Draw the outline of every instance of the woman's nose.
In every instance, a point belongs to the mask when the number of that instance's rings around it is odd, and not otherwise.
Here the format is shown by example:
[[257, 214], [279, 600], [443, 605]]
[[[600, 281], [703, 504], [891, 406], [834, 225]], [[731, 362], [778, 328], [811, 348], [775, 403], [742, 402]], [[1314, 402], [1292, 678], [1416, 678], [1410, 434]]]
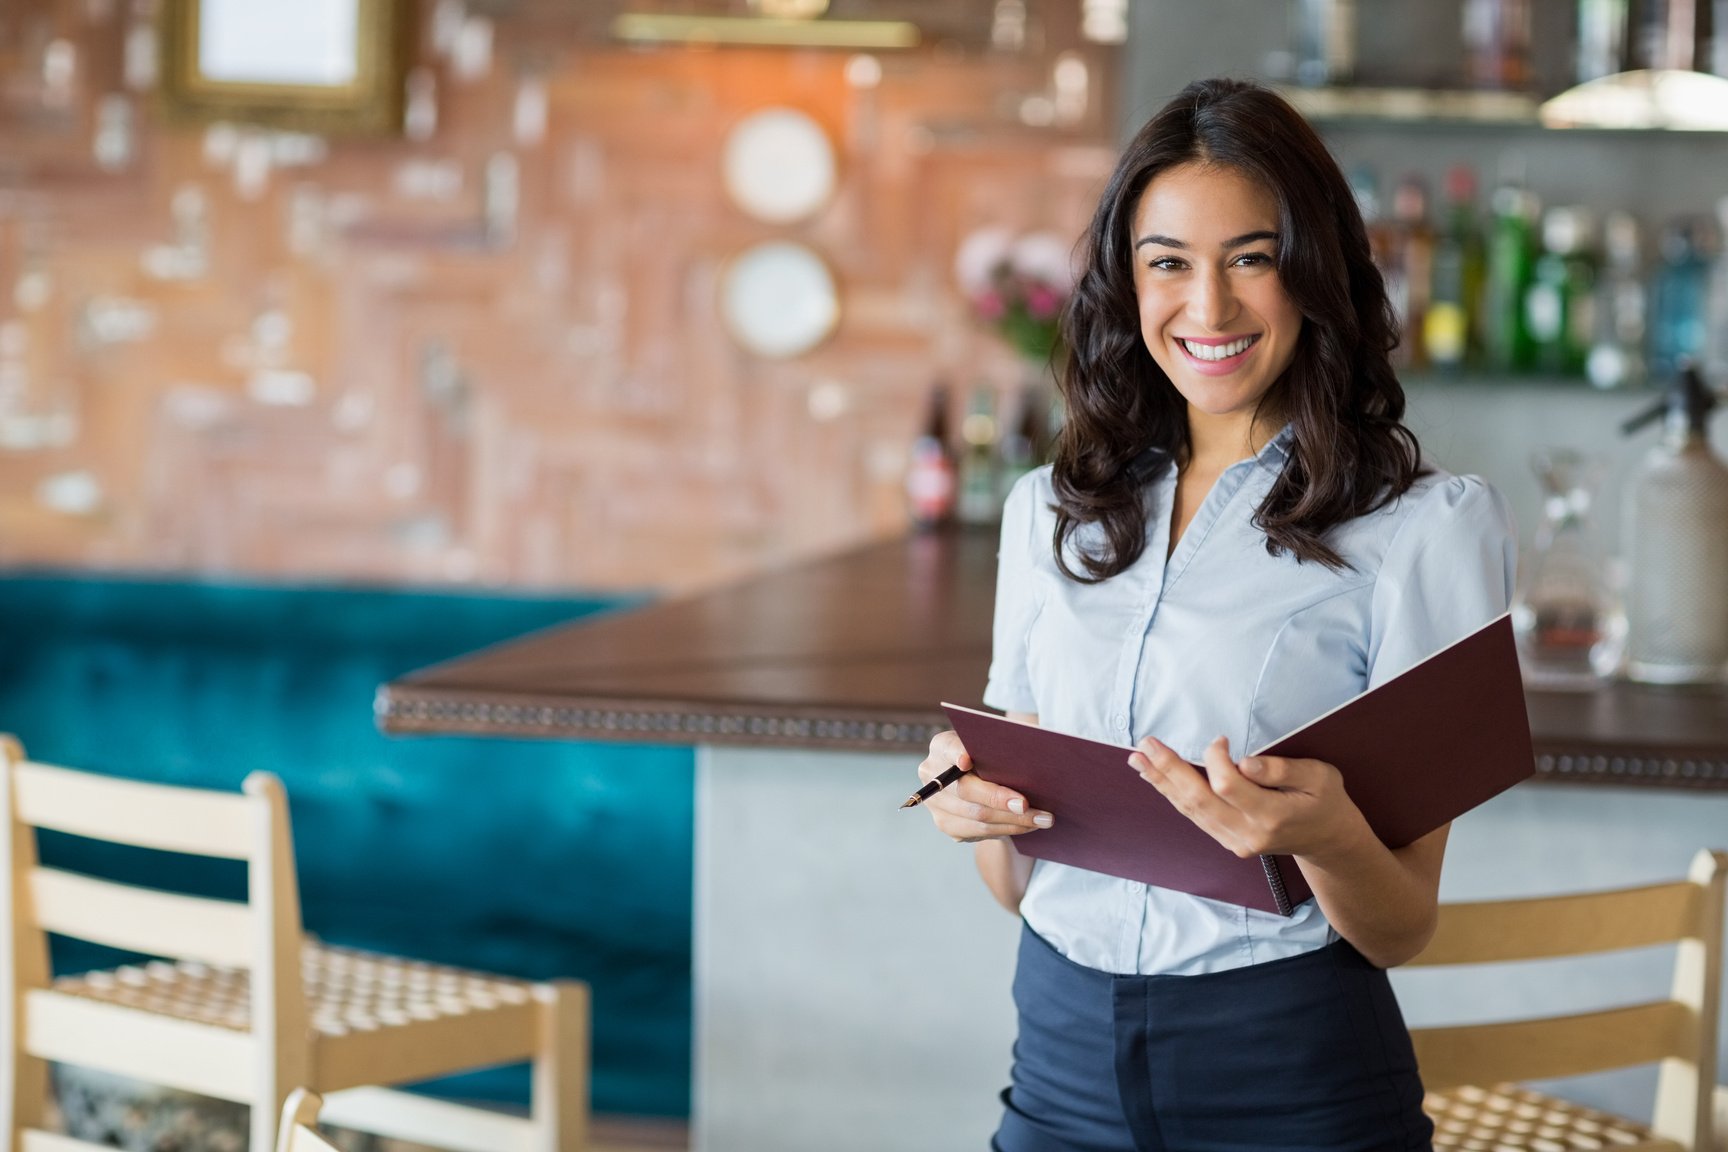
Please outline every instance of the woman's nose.
[[1237, 305], [1227, 278], [1221, 270], [1200, 275], [1194, 279], [1188, 303], [1188, 311], [1191, 319], [1211, 330], [1221, 330], [1234, 316]]

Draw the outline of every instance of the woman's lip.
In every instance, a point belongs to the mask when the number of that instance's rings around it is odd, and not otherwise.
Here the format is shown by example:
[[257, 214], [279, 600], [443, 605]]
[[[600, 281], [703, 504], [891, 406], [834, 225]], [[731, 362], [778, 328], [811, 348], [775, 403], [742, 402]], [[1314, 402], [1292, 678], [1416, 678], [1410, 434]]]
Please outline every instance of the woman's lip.
[[[1253, 338], [1248, 347], [1241, 352], [1226, 358], [1215, 360], [1202, 359], [1192, 354], [1185, 345], [1186, 338], [1176, 338], [1177, 347], [1187, 364], [1196, 371], [1205, 375], [1223, 375], [1233, 371], [1258, 347], [1259, 339]], [[1204, 340], [1194, 339], [1192, 343], [1213, 346], [1235, 342], [1244, 338], [1239, 336], [1224, 340]]]

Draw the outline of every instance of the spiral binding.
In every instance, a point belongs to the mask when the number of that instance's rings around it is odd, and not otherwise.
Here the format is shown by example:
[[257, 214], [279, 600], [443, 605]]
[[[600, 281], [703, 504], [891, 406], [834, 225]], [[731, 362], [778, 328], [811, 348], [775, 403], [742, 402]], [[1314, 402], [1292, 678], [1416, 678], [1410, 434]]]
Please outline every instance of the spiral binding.
[[1286, 890], [1281, 872], [1274, 857], [1262, 854], [1259, 858], [1275, 900], [1276, 906], [1280, 914], [1287, 916], [1292, 913], [1292, 906]]

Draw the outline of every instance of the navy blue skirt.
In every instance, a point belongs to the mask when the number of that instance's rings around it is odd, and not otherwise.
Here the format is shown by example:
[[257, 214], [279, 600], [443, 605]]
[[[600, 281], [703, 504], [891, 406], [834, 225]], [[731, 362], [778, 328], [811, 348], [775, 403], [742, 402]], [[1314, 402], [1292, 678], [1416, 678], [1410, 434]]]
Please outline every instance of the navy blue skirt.
[[1387, 976], [1343, 940], [1306, 954], [1223, 972], [1193, 976], [1118, 976], [1069, 962], [1030, 928], [1023, 928], [1014, 989], [1020, 1024], [1003, 1119], [991, 1147], [1000, 1152], [1427, 1152], [1432, 1135], [1410, 1040]]

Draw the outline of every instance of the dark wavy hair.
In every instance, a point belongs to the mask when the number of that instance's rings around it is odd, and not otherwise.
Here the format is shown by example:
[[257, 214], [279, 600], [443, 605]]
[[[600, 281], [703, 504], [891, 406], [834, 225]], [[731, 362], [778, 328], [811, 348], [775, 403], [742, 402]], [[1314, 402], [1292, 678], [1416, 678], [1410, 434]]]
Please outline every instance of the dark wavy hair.
[[[1422, 470], [1418, 440], [1401, 423], [1406, 401], [1388, 356], [1398, 340], [1398, 323], [1371, 255], [1366, 228], [1345, 177], [1311, 126], [1281, 97], [1252, 83], [1213, 78], [1190, 84], [1143, 127], [1121, 155], [1083, 241], [1082, 270], [1062, 322], [1068, 356], [1059, 378], [1067, 415], [1054, 452], [1053, 483], [1057, 499], [1054, 550], [1059, 568], [1077, 582], [1097, 583], [1132, 566], [1146, 547], [1145, 483], [1169, 461], [1181, 461], [1190, 448], [1185, 401], [1150, 355], [1141, 335], [1135, 287], [1132, 223], [1141, 196], [1156, 176], [1186, 163], [1199, 162], [1232, 168], [1272, 193], [1280, 215], [1276, 265], [1281, 285], [1305, 320], [1292, 362], [1261, 402], [1293, 423], [1294, 439], [1282, 470], [1253, 517], [1269, 551], [1343, 570], [1347, 563], [1324, 540], [1331, 527], [1388, 503], [1406, 491]], [[1064, 549], [1082, 526], [1099, 524], [1103, 541], [1073, 549], [1085, 573], [1070, 569]]]

